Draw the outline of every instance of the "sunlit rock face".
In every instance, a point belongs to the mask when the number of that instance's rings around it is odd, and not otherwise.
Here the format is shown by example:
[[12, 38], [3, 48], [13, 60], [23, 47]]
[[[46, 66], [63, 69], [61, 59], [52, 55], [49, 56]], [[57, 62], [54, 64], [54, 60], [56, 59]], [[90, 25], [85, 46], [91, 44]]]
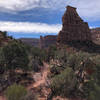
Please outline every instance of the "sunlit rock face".
[[76, 10], [76, 8], [69, 6], [66, 7], [67, 9], [64, 14], [62, 18], [62, 21], [63, 25], [61, 26], [63, 26], [61, 31], [59, 32], [57, 40], [58, 43], [64, 43], [64, 44], [71, 41], [90, 41], [91, 39], [91, 33], [87, 22], [85, 22], [81, 19]]

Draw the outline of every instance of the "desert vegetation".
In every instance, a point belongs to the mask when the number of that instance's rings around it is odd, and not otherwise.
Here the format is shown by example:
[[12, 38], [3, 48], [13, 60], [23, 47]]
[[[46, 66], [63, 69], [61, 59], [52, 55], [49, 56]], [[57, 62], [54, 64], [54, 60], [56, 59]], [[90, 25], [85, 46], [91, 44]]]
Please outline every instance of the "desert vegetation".
[[100, 55], [96, 54], [91, 54], [84, 52], [68, 53], [64, 51], [66, 50], [59, 50], [61, 51], [56, 51], [55, 56], [53, 62], [52, 60], [50, 65], [51, 65], [50, 69], [51, 73], [50, 76], [52, 81], [50, 86], [52, 91], [52, 96], [59, 96], [59, 95], [63, 97], [70, 98], [79, 98], [83, 99], [83, 98], [87, 100], [98, 100], [100, 91], [99, 88], [100, 88], [99, 81], [99, 77], [100, 65], [100, 61], [98, 61], [100, 56]]
[[[69, 46], [63, 45], [63, 47], [61, 48], [57, 48], [59, 47], [53, 45], [46, 49], [41, 49], [36, 47], [32, 47], [28, 45], [24, 44], [20, 41], [12, 40], [14, 41], [9, 42], [7, 45], [0, 47], [0, 87], [0, 93], [4, 92], [5, 95], [7, 100], [38, 100], [38, 95], [41, 94], [37, 91], [42, 91], [43, 86], [40, 83], [38, 89], [35, 94], [34, 90], [35, 91], [34, 87], [32, 91], [31, 90], [27, 90], [27, 87], [34, 83], [35, 82], [33, 76], [37, 73], [41, 73], [41, 72], [44, 68], [44, 61], [49, 66], [47, 80], [49, 80], [49, 84], [46, 83], [47, 84], [45, 88], [48, 90], [49, 89], [51, 90], [47, 92], [50, 94], [46, 97], [49, 99], [49, 98], [53, 99], [53, 97], [59, 96], [63, 98], [68, 98], [73, 99], [73, 98], [89, 100], [99, 100], [100, 96], [99, 97], [100, 89], [100, 54], [98, 53], [94, 53], [82, 51], [83, 50], [78, 51], [74, 49]], [[41, 80], [44, 82], [47, 82], [45, 81]]]

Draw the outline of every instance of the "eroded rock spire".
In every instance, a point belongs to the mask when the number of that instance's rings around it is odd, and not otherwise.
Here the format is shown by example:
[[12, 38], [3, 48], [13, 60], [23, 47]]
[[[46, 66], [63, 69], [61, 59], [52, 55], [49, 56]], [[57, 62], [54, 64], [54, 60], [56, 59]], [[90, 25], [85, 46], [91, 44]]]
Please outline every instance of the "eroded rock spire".
[[89, 28], [88, 23], [83, 21], [78, 14], [75, 7], [67, 6], [66, 8], [68, 9], [66, 10], [62, 19], [63, 26], [61, 31], [59, 32], [57, 40], [58, 43], [64, 43], [64, 44], [71, 41], [90, 41], [91, 39], [91, 33]]

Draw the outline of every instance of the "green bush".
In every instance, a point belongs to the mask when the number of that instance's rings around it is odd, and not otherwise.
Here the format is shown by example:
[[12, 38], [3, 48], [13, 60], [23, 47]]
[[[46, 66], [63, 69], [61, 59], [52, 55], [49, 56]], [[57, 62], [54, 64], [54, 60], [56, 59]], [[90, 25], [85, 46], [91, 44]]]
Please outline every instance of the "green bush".
[[14, 41], [13, 41], [7, 45], [3, 47], [2, 48], [0, 51], [0, 64], [2, 64], [2, 67], [5, 67], [7, 71], [8, 70], [15, 70], [16, 68], [20, 68], [25, 70], [29, 67], [27, 67], [29, 62], [28, 58], [28, 54], [26, 52], [25, 46], [21, 43]]
[[23, 86], [15, 84], [7, 88], [6, 93], [7, 100], [22, 100], [22, 99], [27, 93], [27, 91]]
[[[56, 65], [52, 66], [50, 70], [53, 75], [51, 86], [51, 89], [54, 96], [58, 96], [59, 95], [65, 97], [76, 97], [83, 98], [91, 100], [99, 100], [99, 98], [100, 98], [98, 94], [100, 94], [100, 89], [99, 91], [100, 85], [100, 55], [95, 54], [91, 54], [83, 52], [78, 52], [69, 54], [65, 52], [65, 53], [61, 51], [56, 51], [55, 59], [60, 63], [57, 65]], [[59, 64], [61, 65], [59, 66], [58, 66]], [[57, 74], [54, 73], [58, 72], [57, 73]], [[98, 90], [97, 88], [98, 86]]]
[[57, 49], [55, 45], [53, 45], [49, 47], [47, 51], [46, 61], [48, 62], [52, 59], [54, 59], [56, 51], [57, 51]]
[[41, 61], [44, 61], [46, 56], [46, 51], [43, 49], [38, 48], [36, 47], [32, 47], [30, 52], [32, 57], [35, 59], [37, 59]]
[[100, 100], [100, 85], [94, 84], [92, 89], [89, 93], [88, 100]]
[[51, 89], [53, 93], [53, 95], [59, 96], [58, 95], [65, 97], [68, 97], [72, 95], [72, 92], [74, 92], [74, 88], [76, 87], [77, 83], [74, 73], [71, 68], [68, 68], [61, 73], [61, 74], [54, 77], [51, 84]]
[[37, 97], [38, 97], [37, 94], [34, 93], [29, 91], [27, 94], [22, 100], [38, 100]]
[[31, 71], [37, 72], [40, 71], [40, 63], [39, 65], [40, 61], [37, 59], [32, 59], [31, 57], [29, 65], [30, 72]]

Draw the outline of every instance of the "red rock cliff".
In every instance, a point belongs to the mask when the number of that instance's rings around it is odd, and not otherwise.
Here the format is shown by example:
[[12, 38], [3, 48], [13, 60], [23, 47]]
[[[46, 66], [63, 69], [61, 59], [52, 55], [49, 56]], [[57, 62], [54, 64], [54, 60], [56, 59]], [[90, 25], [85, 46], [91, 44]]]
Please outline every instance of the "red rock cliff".
[[91, 33], [87, 22], [85, 22], [81, 19], [76, 10], [76, 8], [69, 6], [67, 6], [67, 10], [66, 10], [62, 19], [63, 25], [62, 30], [59, 32], [57, 40], [58, 43], [64, 43], [64, 44], [70, 41], [90, 41], [91, 39]]

